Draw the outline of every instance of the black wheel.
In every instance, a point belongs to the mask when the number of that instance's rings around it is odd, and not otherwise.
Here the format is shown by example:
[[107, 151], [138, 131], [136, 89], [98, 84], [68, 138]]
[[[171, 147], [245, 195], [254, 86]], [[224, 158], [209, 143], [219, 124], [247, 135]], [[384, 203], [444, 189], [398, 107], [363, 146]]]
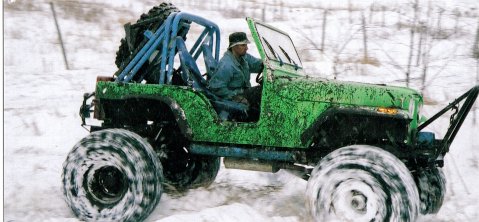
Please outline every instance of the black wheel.
[[155, 148], [160, 158], [163, 168], [165, 183], [166, 183], [165, 190], [168, 192], [182, 192], [193, 188], [206, 187], [213, 183], [216, 177], [220, 167], [220, 157], [206, 156], [190, 154], [188, 151], [188, 142], [181, 134], [176, 127], [168, 127], [162, 129], [157, 141], [155, 143]]
[[[180, 11], [171, 3], [161, 3], [161, 4], [150, 9], [148, 13], [142, 15], [132, 27], [129, 33], [129, 36], [121, 39], [119, 48], [116, 54], [115, 64], [118, 68], [122, 68], [126, 66], [133, 57], [143, 46], [147, 41], [145, 38], [143, 33], [147, 30], [154, 31], [161, 26], [166, 19], [171, 13]], [[151, 72], [155, 70], [148, 68], [156, 64], [148, 64], [148, 60], [147, 62], [138, 72], [135, 76], [133, 80], [137, 80], [143, 75], [148, 82], [153, 82], [158, 83], [158, 77], [154, 74], [147, 74], [147, 72]]]
[[207, 187], [213, 183], [220, 168], [220, 157], [202, 156], [183, 153], [178, 162], [176, 162], [172, 156], [180, 156], [178, 155], [173, 155], [169, 158], [163, 159], [163, 163], [165, 164], [165, 183], [170, 186], [165, 188], [167, 191], [182, 192], [187, 191], [185, 190], [201, 187]]
[[161, 198], [163, 177], [162, 172], [162, 166], [152, 148], [145, 140], [138, 135], [129, 131], [121, 129], [108, 129], [91, 133], [75, 145], [64, 163], [62, 176], [63, 186], [63, 193], [67, 203], [79, 219], [89, 221], [140, 221], [145, 219], [153, 210]]
[[421, 199], [421, 207], [420, 205], [421, 214], [433, 214], [437, 213], [442, 206], [446, 190], [446, 183], [444, 174], [440, 168], [433, 167], [433, 168], [422, 169], [418, 170], [418, 174], [416, 177], [416, 182], [418, 186], [420, 201]]
[[376, 147], [361, 145], [355, 145], [338, 149], [324, 157], [314, 169], [307, 185], [307, 207], [315, 221], [415, 221], [419, 210], [419, 195], [413, 177], [405, 165], [398, 159], [388, 152]]

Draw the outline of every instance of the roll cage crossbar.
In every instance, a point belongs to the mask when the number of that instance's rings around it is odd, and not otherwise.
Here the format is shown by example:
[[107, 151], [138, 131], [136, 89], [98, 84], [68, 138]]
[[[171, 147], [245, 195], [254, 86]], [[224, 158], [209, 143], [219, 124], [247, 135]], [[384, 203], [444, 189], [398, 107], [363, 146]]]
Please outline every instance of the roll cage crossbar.
[[[157, 53], [151, 62], [160, 64], [159, 80], [158, 84], [171, 84], [172, 80], [174, 61], [175, 55], [177, 52], [177, 43], [176, 38], [183, 27], [188, 32], [191, 23], [193, 22], [204, 27], [204, 29], [189, 52], [196, 62], [202, 51], [200, 46], [204, 43], [214, 47], [214, 57], [215, 61], [219, 61], [220, 37], [219, 27], [212, 22], [200, 17], [188, 13], [182, 12], [176, 13], [176, 12], [169, 15], [168, 17], [158, 29], [154, 32], [147, 30], [143, 33], [148, 40], [141, 49], [129, 62], [127, 66], [117, 72], [120, 73], [115, 81], [117, 82], [126, 83], [130, 82], [147, 60], [149, 60], [156, 51]], [[154, 17], [151, 21], [156, 21]], [[213, 47], [210, 47], [212, 52], [213, 51]], [[143, 81], [141, 78], [139, 82]]]

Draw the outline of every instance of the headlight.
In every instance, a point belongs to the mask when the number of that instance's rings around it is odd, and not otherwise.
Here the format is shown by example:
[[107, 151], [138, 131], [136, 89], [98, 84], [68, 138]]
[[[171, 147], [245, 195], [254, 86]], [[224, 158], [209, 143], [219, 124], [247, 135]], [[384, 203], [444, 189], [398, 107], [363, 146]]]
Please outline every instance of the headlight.
[[398, 113], [398, 109], [394, 108], [387, 108], [381, 107], [376, 109], [377, 112], [387, 114], [394, 115]]

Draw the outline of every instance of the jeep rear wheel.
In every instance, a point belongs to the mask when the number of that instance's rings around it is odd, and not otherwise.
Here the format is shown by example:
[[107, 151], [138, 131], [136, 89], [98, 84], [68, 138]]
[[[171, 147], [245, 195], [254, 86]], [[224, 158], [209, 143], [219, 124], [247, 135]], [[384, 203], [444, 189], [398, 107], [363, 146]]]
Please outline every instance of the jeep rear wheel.
[[181, 192], [190, 189], [201, 187], [206, 187], [213, 183], [216, 177], [220, 167], [220, 157], [211, 156], [195, 155], [188, 152], [188, 142], [175, 127], [168, 127], [162, 129], [157, 141], [155, 143], [155, 150], [158, 154], [163, 166], [164, 177], [166, 185], [165, 188], [166, 191], [177, 191]]
[[204, 156], [188, 154], [185, 153], [180, 162], [176, 162], [174, 158], [164, 159], [163, 162], [165, 166], [165, 182], [171, 186], [166, 187], [166, 191], [178, 191], [180, 192], [200, 187], [208, 187], [215, 179], [220, 167], [220, 158], [218, 157]]
[[63, 183], [63, 192], [67, 203], [79, 219], [89, 221], [143, 221], [155, 208], [161, 197], [162, 191], [162, 166], [150, 145], [138, 135], [129, 131], [121, 129], [109, 129], [94, 132], [77, 143], [68, 155], [63, 167], [62, 179]]
[[419, 210], [419, 195], [414, 181], [408, 169], [401, 161], [391, 154], [377, 147], [361, 145], [355, 145], [338, 149], [324, 157], [314, 169], [307, 185], [307, 204], [312, 216], [315, 221], [415, 221]]

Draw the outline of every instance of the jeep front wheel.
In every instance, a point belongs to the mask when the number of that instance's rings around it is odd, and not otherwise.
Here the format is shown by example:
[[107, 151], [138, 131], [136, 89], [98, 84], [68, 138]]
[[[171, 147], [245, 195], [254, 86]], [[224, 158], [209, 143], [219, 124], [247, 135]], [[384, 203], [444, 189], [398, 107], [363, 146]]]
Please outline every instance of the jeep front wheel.
[[415, 221], [419, 211], [419, 195], [413, 177], [405, 165], [393, 155], [377, 147], [362, 145], [354, 145], [335, 150], [322, 159], [314, 169], [307, 185], [307, 204], [312, 216], [315, 221]]
[[129, 131], [121, 129], [108, 129], [91, 133], [75, 145], [64, 163], [62, 176], [63, 186], [63, 193], [67, 203], [79, 219], [87, 221], [142, 221], [151, 213], [159, 201], [162, 193], [162, 166], [150, 145], [138, 135]]

